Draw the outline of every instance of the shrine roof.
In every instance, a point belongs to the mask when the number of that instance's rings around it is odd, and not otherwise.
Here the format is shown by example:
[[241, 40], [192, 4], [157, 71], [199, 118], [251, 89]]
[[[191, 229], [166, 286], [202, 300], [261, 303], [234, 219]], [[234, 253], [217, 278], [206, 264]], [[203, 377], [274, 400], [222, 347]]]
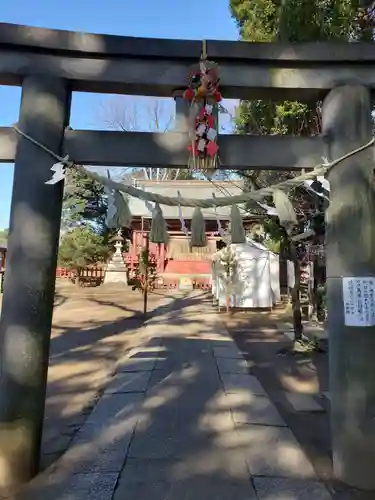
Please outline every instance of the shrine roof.
[[[146, 191], [152, 192], [166, 196], [177, 197], [179, 191], [182, 197], [203, 199], [212, 198], [213, 194], [217, 197], [240, 195], [243, 191], [243, 181], [216, 181], [212, 182], [207, 180], [171, 180], [161, 181], [141, 180], [136, 183], [137, 187]], [[129, 201], [129, 205], [132, 215], [147, 218], [152, 216], [143, 201], [132, 197]], [[165, 219], [179, 219], [179, 214], [178, 207], [173, 207], [162, 205], [161, 207]], [[231, 206], [218, 208], [217, 213], [221, 220], [229, 220]], [[216, 219], [215, 209], [211, 208], [202, 210], [205, 219]], [[191, 207], [182, 207], [182, 214], [185, 219], [191, 219], [194, 209]]]

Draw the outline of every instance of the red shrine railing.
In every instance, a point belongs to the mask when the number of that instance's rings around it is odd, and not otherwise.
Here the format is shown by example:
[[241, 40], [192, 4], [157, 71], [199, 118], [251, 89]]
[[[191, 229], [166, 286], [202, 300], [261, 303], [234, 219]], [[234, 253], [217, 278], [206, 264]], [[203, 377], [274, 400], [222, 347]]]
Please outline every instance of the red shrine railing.
[[[172, 289], [178, 289], [180, 278], [178, 275], [169, 276], [165, 274], [156, 280], [155, 288], [159, 289], [163, 288]], [[89, 269], [85, 269], [81, 270], [80, 278], [83, 279], [87, 278], [92, 279], [104, 280], [106, 269], [104, 268], [93, 268]], [[211, 288], [211, 284], [210, 279], [205, 276], [197, 276], [191, 279], [193, 288], [207, 290]], [[71, 280], [75, 279], [75, 274], [74, 270], [62, 268], [58, 268], [56, 274], [56, 278]]]
[[[150, 252], [156, 256], [158, 277], [156, 285], [157, 288], [166, 288], [171, 289], [178, 288], [181, 278], [185, 277], [189, 277], [194, 288], [207, 289], [211, 288], [211, 260], [208, 255], [190, 254], [179, 254], [172, 257], [169, 255], [167, 246], [162, 244], [159, 245], [150, 243]], [[124, 261], [127, 266], [129, 278], [133, 278], [139, 263], [139, 256], [145, 245], [146, 239], [146, 235], [143, 231], [135, 230], [133, 233], [133, 240], [131, 245], [129, 251], [123, 254]], [[80, 279], [87, 280], [96, 280], [100, 282], [104, 281], [106, 270], [106, 266], [93, 266], [80, 270]], [[75, 270], [66, 268], [59, 267], [56, 271], [56, 278], [70, 280], [74, 280], [76, 276]], [[208, 240], [212, 243], [216, 240], [214, 233], [207, 233]], [[172, 230], [171, 235], [176, 237], [180, 236], [180, 240], [185, 238], [179, 231], [173, 232]]]

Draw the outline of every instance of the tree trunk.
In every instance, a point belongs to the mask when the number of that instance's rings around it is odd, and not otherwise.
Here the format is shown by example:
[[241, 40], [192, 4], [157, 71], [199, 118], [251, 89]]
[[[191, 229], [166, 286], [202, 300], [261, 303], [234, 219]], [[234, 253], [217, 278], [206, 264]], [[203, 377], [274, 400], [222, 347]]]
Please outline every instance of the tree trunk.
[[80, 287], [81, 268], [77, 268], [76, 270], [76, 274], [75, 285], [78, 287]]
[[317, 321], [321, 321], [325, 319], [325, 310], [323, 296], [321, 291], [325, 284], [325, 267], [319, 263], [319, 258], [317, 257], [314, 262], [314, 284], [312, 296], [313, 314], [313, 319]]
[[293, 320], [294, 338], [294, 342], [302, 340], [303, 333], [302, 316], [300, 298], [300, 292], [301, 270], [296, 248], [294, 243], [290, 240], [290, 253], [294, 268], [295, 279], [294, 286], [291, 291], [292, 304]]

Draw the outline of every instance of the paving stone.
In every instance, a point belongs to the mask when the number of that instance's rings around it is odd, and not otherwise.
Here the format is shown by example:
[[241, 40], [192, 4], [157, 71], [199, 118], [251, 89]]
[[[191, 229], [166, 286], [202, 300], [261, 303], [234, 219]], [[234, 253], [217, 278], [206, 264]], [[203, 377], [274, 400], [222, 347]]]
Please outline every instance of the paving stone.
[[144, 398], [143, 394], [131, 393], [120, 393], [118, 394], [106, 394], [102, 396], [87, 418], [86, 423], [96, 424], [99, 428], [104, 425], [110, 425], [112, 420], [120, 418], [124, 419], [130, 416], [135, 416], [140, 404]]
[[64, 452], [68, 447], [73, 438], [74, 432], [70, 434], [58, 434], [53, 438], [46, 442], [43, 442], [42, 445], [43, 454], [52, 454]]
[[[170, 373], [170, 370], [157, 370], [152, 373], [145, 399], [142, 405], [142, 411], [151, 412], [153, 417], [157, 411], [157, 418], [153, 418], [153, 426], [162, 427], [168, 426], [168, 422], [180, 422], [186, 427], [191, 426], [195, 427], [198, 420], [204, 413], [204, 409], [214, 394], [221, 390], [221, 382], [218, 374], [217, 369], [209, 369], [206, 367], [193, 367]], [[196, 380], [197, 374], [200, 377]]]
[[326, 488], [321, 483], [310, 481], [303, 481], [294, 479], [276, 478], [262, 478], [254, 477], [254, 482], [259, 500], [331, 500], [332, 498]]
[[173, 342], [166, 344], [167, 350], [161, 353], [155, 365], [155, 370], [168, 370], [176, 372], [176, 371], [187, 368], [191, 366], [199, 364], [200, 367], [210, 367], [212, 370], [217, 372], [217, 366], [208, 343], [199, 341], [192, 339], [188, 340], [184, 339], [178, 340], [174, 339]]
[[[314, 470], [257, 379], [241, 371], [246, 367], [242, 355], [232, 341], [210, 340], [211, 334], [220, 331], [203, 306], [197, 311], [192, 300], [192, 307], [173, 312], [173, 317], [154, 318], [147, 326], [150, 336], [161, 335], [164, 345], [154, 348], [143, 347], [120, 360], [120, 368], [100, 400], [88, 416], [87, 424], [74, 436], [73, 445], [58, 462], [61, 474], [73, 474], [74, 478], [67, 477], [61, 486], [55, 483], [52, 497], [42, 494], [29, 497], [47, 500], [142, 500], [147, 497], [156, 500], [255, 500], [256, 494], [251, 482], [249, 470], [254, 475], [258, 490], [258, 500], [306, 500], [304, 495], [308, 484], [309, 500], [327, 500], [318, 489]], [[309, 478], [306, 483], [295, 478]], [[149, 385], [144, 395], [146, 379]], [[188, 323], [182, 323], [186, 314]], [[58, 491], [65, 493], [59, 497]]]
[[308, 394], [295, 393], [285, 392], [285, 396], [288, 401], [296, 412], [324, 412], [325, 410], [322, 405], [317, 402], [314, 397]]
[[110, 472], [120, 472], [123, 466], [134, 430], [136, 422], [123, 421], [109, 427], [105, 426], [99, 428], [96, 425], [86, 424], [76, 435], [69, 450], [62, 456], [59, 462], [59, 469], [65, 470], [69, 473]]
[[233, 342], [232, 346], [214, 347], [213, 351], [216, 358], [224, 358], [239, 359], [243, 359], [243, 356], [238, 349], [234, 343]]
[[286, 427], [286, 424], [280, 415], [276, 408], [268, 397], [259, 396], [243, 392], [244, 393], [232, 394], [226, 394], [227, 402], [227, 406], [232, 410], [233, 419], [236, 424], [257, 424], [275, 426], [282, 426]]
[[262, 386], [258, 380], [255, 376], [239, 374], [222, 374], [221, 376], [223, 383], [224, 389], [226, 393], [236, 393], [240, 391], [247, 391], [253, 394], [266, 396], [266, 393]]
[[57, 451], [59, 452], [49, 453], [42, 453], [40, 459], [40, 471], [43, 471], [49, 467], [53, 464], [60, 458], [62, 454], [61, 451]]
[[247, 362], [243, 359], [219, 358], [216, 359], [218, 368], [220, 374], [248, 374], [249, 368]]
[[153, 483], [155, 482], [127, 484], [123, 487], [119, 483], [112, 500], [139, 500], [143, 499], [162, 500], [195, 500], [199, 499], [210, 500], [227, 500], [231, 499], [240, 500], [256, 500], [256, 496], [255, 491], [249, 479], [240, 481], [238, 479], [224, 480], [214, 474], [203, 477], [196, 476], [188, 478], [185, 480], [171, 483], [163, 482]]
[[233, 479], [242, 480], [247, 480], [249, 477], [249, 472], [244, 458], [234, 451], [233, 453], [220, 454], [217, 450], [209, 451], [204, 450], [200, 452], [182, 459], [161, 459], [153, 460], [128, 458], [122, 471], [119, 478], [119, 483], [122, 487], [127, 484], [142, 483], [150, 483], [164, 482], [171, 483], [183, 480], [196, 475], [208, 476], [211, 474], [215, 474], [221, 478], [229, 481]]
[[166, 358], [159, 358], [156, 363], [155, 367], [155, 371], [160, 370], [169, 371], [169, 373], [178, 371], [184, 369], [188, 368], [191, 366], [199, 364], [200, 367], [205, 368], [210, 368], [213, 372], [217, 372], [217, 366], [215, 360], [209, 352], [208, 350], [203, 352], [199, 352], [195, 351], [187, 353], [184, 355], [171, 355]]
[[162, 383], [170, 377], [172, 371], [168, 365], [164, 365], [163, 367], [159, 367], [150, 373], [150, 377], [146, 397], [148, 397], [148, 393], [151, 392], [157, 391], [161, 383]]
[[93, 473], [87, 474], [79, 474], [69, 477], [58, 487], [59, 493], [55, 492], [51, 492], [51, 496], [47, 496], [43, 492], [43, 500], [89, 500], [112, 500], [113, 493], [115, 489], [117, 480], [118, 474], [109, 473], [105, 474]]
[[137, 358], [125, 358], [122, 360], [120, 360], [116, 366], [117, 372], [136, 372], [153, 371], [155, 367], [157, 361], [157, 357], [151, 358], [140, 358], [142, 357]]
[[138, 424], [129, 451], [129, 457], [150, 459], [155, 458], [181, 458], [189, 454], [203, 449], [208, 451], [212, 449], [214, 439], [223, 427], [230, 425], [229, 433], [234, 431], [234, 425], [229, 411], [226, 412], [228, 419], [223, 412], [219, 415], [207, 407], [209, 401], [220, 388], [220, 382], [216, 372], [216, 379], [210, 376], [206, 377], [204, 372], [199, 372], [200, 376], [194, 382], [179, 380], [178, 374], [174, 374], [148, 392], [142, 408], [151, 415], [150, 422], [146, 421]]
[[133, 348], [126, 354], [130, 358], [153, 358], [157, 357], [160, 353], [164, 351], [163, 342], [160, 337], [154, 337], [142, 345], [138, 347]]
[[147, 372], [124, 372], [115, 374], [115, 375], [109, 383], [105, 391], [105, 394], [127, 393], [138, 392], [146, 392], [150, 378], [151, 372]]
[[247, 464], [252, 475], [303, 478], [316, 479], [316, 475], [310, 462], [291, 432], [289, 428], [257, 425], [243, 425], [237, 427], [237, 436], [224, 435], [220, 437], [222, 441], [226, 439], [227, 443], [222, 442], [222, 446], [226, 443], [230, 449], [235, 446], [242, 446], [245, 451]]
[[222, 336], [224, 335], [209, 333], [205, 334], [210, 341], [211, 345], [212, 348], [223, 347], [233, 347], [234, 342], [232, 338], [228, 335]]
[[129, 458], [135, 458], [152, 459], [183, 458], [188, 454], [203, 448], [209, 450], [212, 445], [212, 436], [208, 433], [200, 432], [196, 429], [192, 429], [190, 425], [191, 419], [183, 416], [182, 412], [171, 421], [163, 423], [161, 420], [167, 418], [167, 414], [163, 412], [163, 416], [158, 417], [158, 422], [156, 422], [144, 430], [137, 426], [129, 451]]
[[233, 432], [235, 428], [232, 415], [230, 411], [222, 411], [218, 412], [212, 411], [206, 411], [199, 419], [197, 424], [197, 428], [200, 432], [205, 433], [209, 433], [215, 438], [218, 433], [227, 432]]
[[[151, 348], [159, 348], [160, 350], [163, 341], [162, 337], [152, 336], [147, 340], [147, 341], [143, 347], [148, 349]], [[138, 349], [141, 350], [141, 348]]]

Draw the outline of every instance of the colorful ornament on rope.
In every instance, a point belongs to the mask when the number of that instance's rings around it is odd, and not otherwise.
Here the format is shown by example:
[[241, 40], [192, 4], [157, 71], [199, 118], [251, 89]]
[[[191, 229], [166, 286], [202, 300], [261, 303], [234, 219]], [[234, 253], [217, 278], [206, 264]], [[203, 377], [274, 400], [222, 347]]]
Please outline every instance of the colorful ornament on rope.
[[194, 157], [198, 157], [202, 159], [215, 157], [218, 151], [217, 138], [217, 125], [214, 117], [212, 113], [214, 107], [210, 104], [205, 104], [200, 110], [195, 120], [194, 141], [189, 147], [190, 150]]
[[201, 60], [199, 67], [200, 68], [195, 70], [190, 74], [189, 81], [189, 87], [184, 93], [183, 97], [190, 102], [197, 101], [208, 100], [208, 99], [215, 103], [221, 103], [222, 97], [218, 89], [219, 83], [218, 66], [214, 61]]
[[191, 143], [188, 148], [192, 156], [193, 165], [203, 170], [215, 169], [218, 148], [217, 141], [217, 134], [218, 124], [215, 118], [217, 104], [223, 99], [218, 89], [219, 80], [217, 64], [212, 61], [202, 60], [198, 70], [194, 71], [190, 76], [189, 83], [189, 87], [184, 94], [184, 98], [190, 102], [190, 109], [189, 118]]

